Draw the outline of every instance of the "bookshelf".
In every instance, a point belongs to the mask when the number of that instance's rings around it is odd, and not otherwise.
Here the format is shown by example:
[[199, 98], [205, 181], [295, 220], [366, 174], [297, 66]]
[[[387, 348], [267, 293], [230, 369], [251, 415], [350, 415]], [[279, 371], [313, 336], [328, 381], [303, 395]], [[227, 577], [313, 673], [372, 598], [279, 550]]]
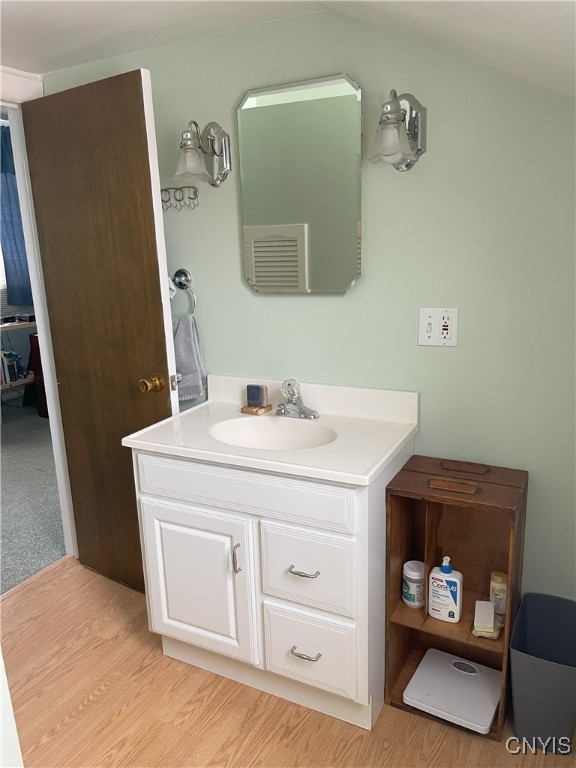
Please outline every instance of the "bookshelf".
[[[34, 382], [34, 373], [30, 372], [25, 378], [20, 378], [14, 381], [9, 381], [1, 384], [0, 389], [2, 392], [23, 387]], [[30, 329], [36, 329], [36, 321], [31, 322], [13, 322], [0, 324], [0, 332], [8, 331]]]
[[36, 328], [36, 322], [14, 322], [10, 323], [4, 323], [0, 325], [0, 331], [19, 330], [27, 328]]
[[34, 374], [30, 373], [27, 377], [19, 379], [15, 381], [11, 381], [1, 385], [1, 391], [4, 392], [4, 391], [18, 388], [34, 382]]

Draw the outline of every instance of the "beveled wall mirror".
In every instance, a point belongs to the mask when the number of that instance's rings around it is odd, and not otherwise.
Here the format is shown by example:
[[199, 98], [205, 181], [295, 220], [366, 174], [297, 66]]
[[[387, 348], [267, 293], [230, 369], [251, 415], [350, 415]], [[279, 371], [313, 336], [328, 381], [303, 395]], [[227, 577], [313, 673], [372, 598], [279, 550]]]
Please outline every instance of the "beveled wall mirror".
[[246, 279], [256, 291], [270, 293], [346, 293], [360, 277], [361, 249], [361, 89], [347, 76], [343, 74], [307, 81], [248, 91], [238, 109], [238, 123], [244, 259]]

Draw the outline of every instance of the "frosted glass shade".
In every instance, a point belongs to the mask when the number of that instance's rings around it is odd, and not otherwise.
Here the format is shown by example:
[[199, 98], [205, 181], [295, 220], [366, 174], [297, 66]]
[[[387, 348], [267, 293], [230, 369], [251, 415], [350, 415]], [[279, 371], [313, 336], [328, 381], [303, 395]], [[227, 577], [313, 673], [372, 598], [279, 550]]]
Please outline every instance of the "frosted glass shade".
[[175, 177], [179, 177], [187, 175], [198, 177], [205, 182], [209, 177], [206, 168], [203, 155], [199, 148], [189, 147], [181, 148], [178, 161]]
[[376, 137], [375, 155], [371, 159], [372, 163], [383, 161], [393, 165], [403, 164], [414, 158], [414, 152], [410, 145], [410, 143], [405, 125], [402, 123], [400, 124], [379, 125], [377, 130]]

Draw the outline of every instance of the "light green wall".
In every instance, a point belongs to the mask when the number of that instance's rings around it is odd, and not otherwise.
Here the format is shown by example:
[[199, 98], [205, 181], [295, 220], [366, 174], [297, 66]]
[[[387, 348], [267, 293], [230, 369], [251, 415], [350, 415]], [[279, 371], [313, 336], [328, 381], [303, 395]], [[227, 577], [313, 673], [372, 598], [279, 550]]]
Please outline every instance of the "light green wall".
[[[219, 190], [202, 183], [198, 209], [164, 215], [170, 267], [190, 268], [198, 298], [197, 314], [209, 372], [416, 391], [421, 392], [421, 426], [416, 446], [419, 453], [484, 462], [528, 470], [530, 475], [523, 590], [575, 596], [575, 364], [574, 103], [556, 94], [345, 19], [322, 12], [117, 57], [49, 75], [46, 79], [46, 93], [139, 67], [151, 70], [162, 183], [171, 185], [181, 132], [191, 119], [220, 122], [233, 135], [233, 152], [237, 156], [235, 110], [246, 90], [345, 72], [362, 87], [365, 131], [363, 153], [363, 276], [358, 285], [345, 296], [268, 296], [255, 294], [243, 281], [241, 263], [239, 177], [234, 172]], [[411, 92], [428, 108], [428, 152], [408, 174], [368, 162], [380, 110], [391, 88]], [[418, 307], [459, 307], [459, 340], [457, 348], [418, 347], [416, 343]]]

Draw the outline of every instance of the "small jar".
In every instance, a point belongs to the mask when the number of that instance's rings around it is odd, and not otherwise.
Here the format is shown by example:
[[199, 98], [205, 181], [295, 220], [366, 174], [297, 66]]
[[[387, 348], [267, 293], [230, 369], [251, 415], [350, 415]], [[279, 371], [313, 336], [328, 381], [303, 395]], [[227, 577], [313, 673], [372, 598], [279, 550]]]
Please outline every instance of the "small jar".
[[402, 590], [402, 600], [408, 606], [414, 608], [420, 608], [424, 607], [424, 600], [425, 580], [424, 575], [425, 569], [423, 561], [412, 560], [406, 562], [403, 567]]
[[495, 614], [503, 615], [506, 613], [507, 591], [507, 574], [499, 572], [492, 572], [490, 579], [490, 601], [494, 603], [494, 608]]

